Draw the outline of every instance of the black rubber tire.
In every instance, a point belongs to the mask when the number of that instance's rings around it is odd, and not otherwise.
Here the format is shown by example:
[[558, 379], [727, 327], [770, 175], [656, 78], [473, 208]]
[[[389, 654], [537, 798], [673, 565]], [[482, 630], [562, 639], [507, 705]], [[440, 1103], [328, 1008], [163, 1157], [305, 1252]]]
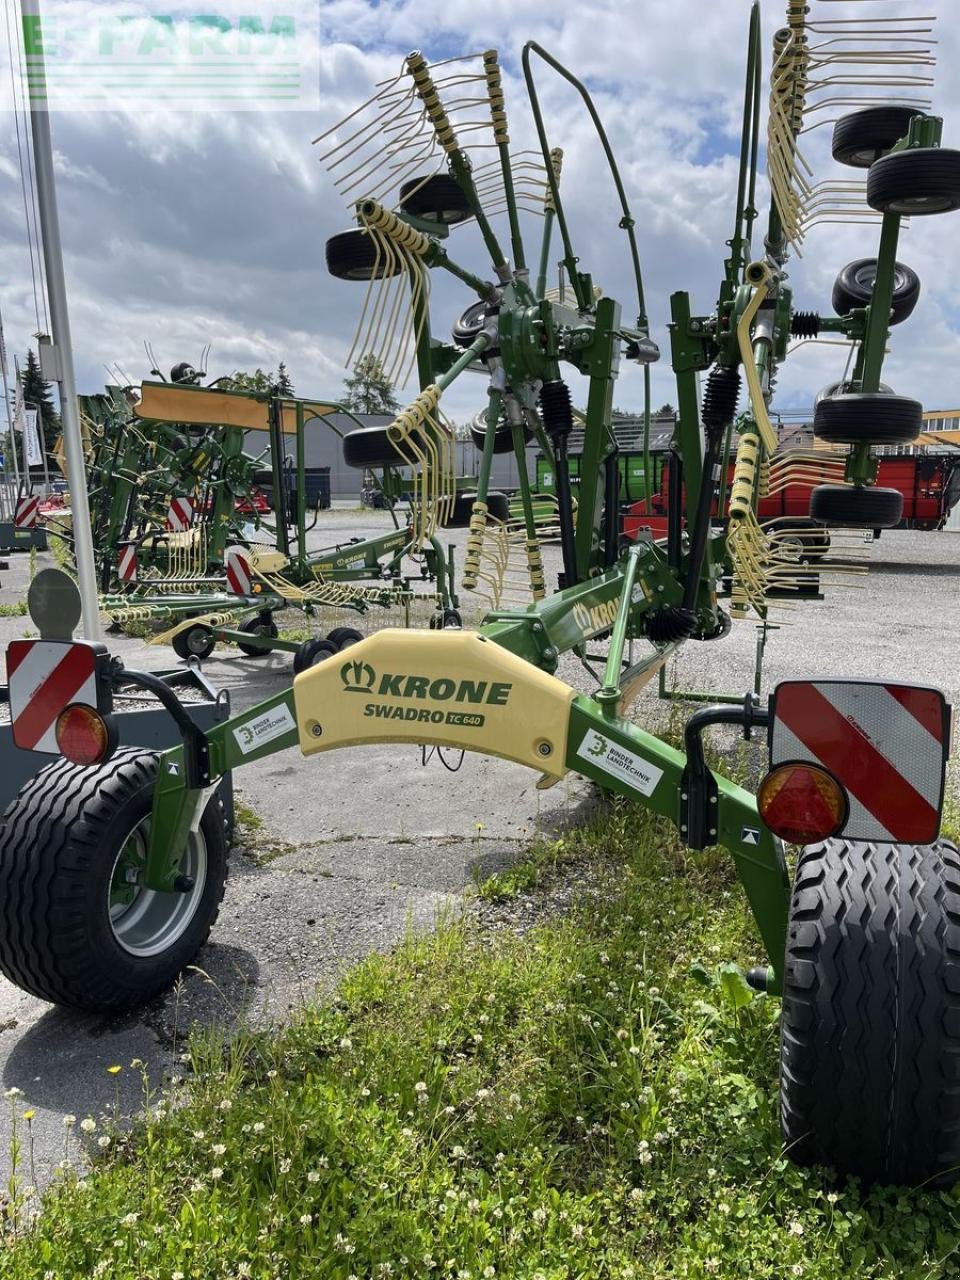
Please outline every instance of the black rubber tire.
[[867, 202], [874, 210], [910, 216], [930, 215], [949, 212], [960, 208], [960, 151], [946, 148], [920, 148], [890, 154], [879, 159], [871, 166], [867, 176]]
[[[278, 629], [272, 617], [266, 619], [256, 616], [242, 624], [239, 630], [255, 635], [262, 635], [272, 639], [278, 636]], [[237, 647], [246, 657], [264, 657], [269, 655], [270, 650], [247, 645], [238, 640]]]
[[[502, 421], [495, 427], [493, 452], [496, 456], [513, 452], [513, 440], [511, 427], [508, 422]], [[471, 424], [470, 429], [470, 435], [475, 447], [482, 452], [484, 447], [485, 430]], [[528, 443], [533, 437], [533, 432], [531, 428], [524, 426], [524, 443]]]
[[327, 268], [330, 274], [338, 278], [351, 281], [368, 281], [375, 278], [380, 279], [400, 273], [402, 268], [397, 254], [389, 258], [381, 252], [378, 259], [377, 247], [373, 239], [364, 229], [358, 227], [335, 235], [326, 241], [325, 254]]
[[[458, 493], [455, 500], [452, 515], [446, 522], [445, 528], [468, 528], [476, 496], [475, 492]], [[496, 519], [504, 521], [509, 518], [509, 501], [505, 494], [495, 491], [487, 493], [487, 506], [488, 514]]]
[[[822, 399], [834, 396], [838, 394], [853, 394], [856, 390], [854, 384], [847, 382], [834, 382], [823, 387], [816, 395], [815, 404], [819, 403]], [[880, 382], [878, 389], [878, 393], [889, 395], [894, 394], [893, 389], [887, 384]]]
[[811, 490], [810, 519], [830, 527], [874, 529], [893, 528], [901, 521], [903, 508], [903, 494], [898, 490], [873, 486], [857, 487], [834, 485], [820, 485]]
[[921, 403], [910, 397], [878, 393], [848, 393], [819, 399], [815, 406], [813, 428], [814, 437], [830, 443], [849, 444], [863, 443], [892, 445], [912, 443], [921, 433], [923, 422], [923, 409]]
[[293, 660], [293, 668], [295, 675], [305, 671], [339, 652], [337, 646], [326, 639], [315, 638], [302, 643], [296, 651]]
[[[454, 343], [462, 348], [467, 348], [473, 343], [482, 331], [491, 317], [497, 315], [499, 310], [498, 306], [483, 300], [479, 300], [469, 305], [461, 314], [451, 330]], [[486, 350], [485, 355], [493, 354], [490, 348]]]
[[844, 165], [868, 170], [872, 164], [906, 135], [912, 118], [923, 113], [906, 107], [890, 106], [877, 106], [848, 114], [835, 121], [831, 147], [833, 158]]
[[[871, 301], [877, 262], [876, 258], [863, 258], [847, 264], [838, 275], [834, 283], [832, 294], [832, 306], [837, 315], [845, 316], [853, 309], [867, 306]], [[921, 285], [919, 277], [911, 268], [897, 261], [894, 271], [894, 288], [889, 325], [896, 325], [907, 319], [913, 312], [920, 297]]]
[[343, 455], [345, 464], [358, 469], [405, 465], [404, 460], [394, 448], [388, 437], [386, 426], [372, 426], [349, 432], [342, 438]]
[[509, 517], [510, 513], [510, 505], [509, 500], [506, 494], [499, 492], [489, 492], [487, 499], [488, 513], [493, 517], [502, 521], [506, 521]]
[[421, 220], [448, 226], [462, 223], [474, 215], [469, 202], [458, 182], [451, 175], [437, 174], [427, 178], [415, 178], [405, 182], [401, 185], [399, 202], [402, 212]]
[[338, 651], [364, 640], [364, 635], [359, 630], [349, 627], [338, 627], [331, 630], [326, 637], [326, 640], [334, 645]]
[[202, 624], [198, 624], [179, 633], [172, 638], [171, 645], [176, 655], [184, 660], [194, 656], [204, 661], [213, 652], [216, 642], [213, 632], [210, 628]]
[[779, 534], [789, 537], [791, 531], [796, 530], [802, 534], [802, 552], [799, 559], [801, 563], [811, 564], [820, 562], [829, 552], [831, 545], [830, 533], [822, 526], [810, 519], [796, 518], [785, 520], [778, 520], [774, 526], [766, 529], [767, 536], [775, 540]]
[[207, 853], [207, 874], [194, 911], [181, 936], [156, 956], [135, 956], [121, 946], [110, 925], [109, 889], [116, 858], [129, 835], [151, 809], [159, 758], [154, 752], [122, 749], [103, 765], [85, 769], [61, 760], [42, 769], [24, 786], [5, 811], [0, 828], [0, 971], [19, 987], [49, 1002], [102, 1013], [115, 1013], [141, 1005], [168, 986], [197, 955], [217, 917], [228, 871], [225, 816], [219, 791], [209, 801], [200, 822]]
[[781, 1023], [780, 1078], [781, 1127], [788, 1155], [799, 1164], [827, 1164], [871, 1183], [946, 1185], [960, 1174], [960, 1092], [956, 1087], [960, 1042], [960, 991], [955, 976], [960, 970], [960, 858], [954, 845], [944, 840], [928, 846], [857, 843], [836, 839], [806, 847], [799, 858], [790, 907]]

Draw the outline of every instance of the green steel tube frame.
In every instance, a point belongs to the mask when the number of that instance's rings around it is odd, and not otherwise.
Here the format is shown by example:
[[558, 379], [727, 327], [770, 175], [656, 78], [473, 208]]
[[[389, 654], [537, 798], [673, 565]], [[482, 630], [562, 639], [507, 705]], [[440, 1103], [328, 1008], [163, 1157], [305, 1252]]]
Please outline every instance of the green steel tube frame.
[[[602, 697], [575, 696], [571, 703], [567, 765], [610, 790], [641, 802], [679, 825], [681, 780], [685, 762], [684, 754], [614, 713], [612, 696], [627, 634], [638, 634], [644, 616], [664, 585], [660, 554], [651, 542], [638, 543], [626, 561], [601, 576], [559, 592], [520, 611], [493, 615], [479, 628], [479, 633], [543, 670], [555, 671], [560, 653], [581, 646], [588, 637], [580, 620], [599, 605], [619, 602]], [[761, 934], [773, 974], [769, 989], [777, 990], [786, 938], [789, 883], [781, 845], [759, 820], [754, 797], [731, 781], [718, 776], [717, 842], [730, 850]], [[188, 786], [186, 746], [181, 745], [162, 753], [144, 882], [152, 889], [169, 889], [177, 872], [180, 854], [192, 824], [197, 821], [211, 789]], [[212, 777], [297, 745], [299, 735], [294, 728], [258, 749], [242, 752], [234, 731], [267, 712], [283, 706], [296, 719], [292, 687], [214, 726], [206, 735]], [[603, 770], [576, 749], [592, 731], [662, 771], [664, 780], [651, 797]], [[663, 659], [658, 651], [650, 659], [651, 665]]]

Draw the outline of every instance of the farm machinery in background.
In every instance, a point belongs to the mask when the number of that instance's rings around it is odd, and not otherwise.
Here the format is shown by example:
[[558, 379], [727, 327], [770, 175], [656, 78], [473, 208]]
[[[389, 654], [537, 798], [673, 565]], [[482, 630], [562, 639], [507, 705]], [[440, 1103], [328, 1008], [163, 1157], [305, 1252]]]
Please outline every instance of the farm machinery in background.
[[[960, 1099], [955, 1084], [960, 1028], [955, 921], [960, 917], [960, 854], [940, 833], [951, 714], [941, 693], [892, 681], [799, 678], [781, 683], [768, 700], [702, 708], [687, 718], [679, 750], [627, 718], [638, 693], [682, 643], [720, 640], [730, 626], [717, 589], [729, 571], [733, 606], [761, 613], [769, 590], [803, 578], [807, 559], [759, 524], [756, 504], [778, 461], [768, 405], [791, 339], [832, 332], [850, 341], [850, 366], [815, 410], [815, 435], [850, 452], [829, 462], [793, 457], [779, 484], [819, 466], [809, 514], [827, 527], [886, 528], [900, 521], [901, 494], [877, 485], [874, 446], [917, 438], [922, 406], [879, 380], [895, 303], [900, 218], [960, 209], [960, 151], [940, 147], [941, 123], [921, 98], [932, 59], [929, 24], [892, 17], [833, 20], [830, 5], [789, 0], [785, 26], [774, 35], [767, 151], [773, 203], [761, 229], [755, 204], [762, 94], [760, 4], [751, 5], [740, 167], [733, 230], [715, 305], [698, 312], [685, 291], [671, 295], [670, 347], [680, 409], [671, 446], [667, 535], [621, 546], [612, 396], [620, 359], [636, 361], [646, 376], [659, 354], [647, 318], [634, 223], [607, 136], [585, 85], [537, 43], [526, 44], [520, 62], [538, 143], [535, 155], [511, 153], [501, 67], [496, 52], [431, 65], [417, 52], [330, 136], [326, 158], [358, 221], [326, 244], [331, 272], [366, 284], [358, 344], [401, 370], [413, 362], [421, 390], [388, 428], [346, 433], [344, 450], [374, 467], [409, 464], [416, 497], [413, 539], [423, 547], [449, 517], [457, 497], [442, 396], [468, 368], [486, 375], [488, 407], [464, 568], [467, 584], [497, 575], [489, 498], [490, 458], [508, 443], [522, 467], [519, 504], [531, 604], [490, 610], [476, 630], [382, 630], [355, 643], [345, 658], [319, 651], [287, 688], [202, 733], [167, 686], [82, 642], [70, 642], [63, 617], [37, 616], [43, 639], [7, 653], [15, 732], [31, 747], [46, 733], [65, 758], [39, 774], [8, 810], [0, 843], [0, 892], [6, 904], [0, 970], [44, 999], [106, 1011], [132, 1006], [171, 982], [202, 945], [216, 916], [227, 868], [222, 822], [211, 796], [221, 774], [295, 746], [306, 756], [364, 743], [445, 744], [526, 764], [550, 787], [572, 770], [674, 822], [682, 845], [730, 851], [767, 960], [744, 976], [756, 988], [783, 999], [779, 1098], [786, 1153], [880, 1182], [952, 1182], [960, 1168]], [[582, 101], [608, 162], [636, 290], [636, 318], [593, 284], [587, 244], [574, 248], [534, 72], [546, 66]], [[874, 219], [880, 240], [864, 303], [831, 320], [793, 309], [787, 258], [819, 221]], [[118, 685], [154, 691], [183, 731], [181, 744], [165, 752], [113, 751], [108, 697]], [[769, 768], [755, 796], [707, 766], [703, 733], [719, 724], [767, 734]], [[556, 591], [544, 576], [534, 491], [525, 477], [524, 448], [530, 431], [553, 468], [562, 570]], [[834, 157], [866, 171], [866, 184], [813, 181], [801, 152], [803, 130], [815, 111], [835, 114]], [[447, 342], [436, 337], [428, 285], [433, 271], [451, 273], [474, 295]], [[145, 387], [142, 409], [155, 420], [203, 421], [185, 406], [198, 389]], [[567, 452], [574, 421], [569, 370], [587, 379], [579, 494], [574, 507]], [[449, 248], [456, 226], [478, 230], [491, 266], [489, 278], [465, 268]], [[584, 694], [556, 675], [562, 653], [580, 657], [594, 685]], [[524, 210], [543, 213], [538, 267], [527, 266]], [[562, 289], [546, 291], [553, 232], [559, 233]], [[260, 410], [278, 433], [287, 402], [230, 401]], [[710, 513], [733, 461], [726, 526]], [[792, 885], [783, 842], [801, 845]], [[506, 212], [506, 242], [491, 215]], [[70, 904], [62, 921], [47, 903]]]
[[[319, 429], [342, 434], [330, 416], [355, 416], [335, 402], [201, 386], [189, 366], [179, 365], [170, 382], [145, 382], [135, 388], [108, 387], [105, 395], [80, 398], [88, 435], [90, 505], [103, 610], [117, 629], [132, 623], [169, 623], [151, 642], [171, 644], [180, 658], [208, 656], [218, 640], [234, 644], [247, 656], [261, 656], [275, 649], [293, 652], [296, 669], [309, 655], [328, 654], [363, 637], [360, 629], [342, 624], [372, 611], [410, 625], [413, 613], [426, 607], [430, 626], [459, 624], [452, 552], [442, 547], [415, 483], [404, 477], [395, 453], [380, 482], [391, 497], [392, 531], [324, 548], [307, 546], [324, 493], [308, 494], [306, 432]], [[280, 638], [273, 614], [291, 606], [327, 624], [327, 633], [303, 642]], [[267, 448], [258, 458], [243, 452], [248, 433], [262, 433]], [[53, 518], [51, 527], [69, 541], [69, 521]], [[369, 459], [358, 456], [352, 464], [367, 467]]]

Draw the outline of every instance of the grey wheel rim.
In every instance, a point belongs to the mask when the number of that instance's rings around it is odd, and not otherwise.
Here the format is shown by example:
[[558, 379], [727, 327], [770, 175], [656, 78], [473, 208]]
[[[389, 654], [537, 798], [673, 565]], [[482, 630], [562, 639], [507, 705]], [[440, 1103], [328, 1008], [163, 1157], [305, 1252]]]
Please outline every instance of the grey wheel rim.
[[780, 559], [793, 564], [798, 564], [802, 563], [806, 550], [804, 539], [799, 534], [783, 532], [775, 536], [775, 547]]
[[184, 892], [161, 892], [148, 889], [142, 884], [148, 842], [150, 818], [146, 816], [132, 832], [118, 853], [113, 866], [108, 891], [109, 920], [112, 933], [120, 946], [131, 955], [145, 958], [159, 955], [170, 949], [183, 935], [194, 918], [204, 891], [208, 866], [206, 842], [201, 830], [190, 834], [180, 870], [194, 881], [192, 888]]
[[[876, 279], [876, 262], [862, 266], [855, 274], [855, 279], [858, 285], [868, 291], [873, 289]], [[907, 283], [907, 279], [903, 271], [895, 268], [893, 275], [893, 283], [894, 293], [902, 291]]]

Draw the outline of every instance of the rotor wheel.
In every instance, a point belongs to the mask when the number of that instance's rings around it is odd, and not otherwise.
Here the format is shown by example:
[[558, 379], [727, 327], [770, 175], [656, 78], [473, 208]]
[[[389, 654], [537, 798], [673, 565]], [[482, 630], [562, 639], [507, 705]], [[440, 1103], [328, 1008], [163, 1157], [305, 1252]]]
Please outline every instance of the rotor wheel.
[[873, 486], [853, 487], [838, 485], [820, 485], [811, 490], [810, 519], [829, 527], [873, 529], [895, 528], [901, 520], [903, 509], [903, 494], [898, 490]]
[[397, 255], [385, 255], [368, 231], [358, 227], [335, 235], [326, 241], [325, 254], [327, 269], [334, 277], [350, 281], [368, 281], [396, 275], [402, 271], [402, 265]]
[[340, 651], [362, 641], [365, 637], [359, 630], [349, 627], [338, 627], [331, 630], [326, 637], [327, 641], [335, 646], [336, 650]]
[[404, 460], [391, 443], [386, 426], [372, 426], [345, 433], [342, 439], [343, 457], [346, 465], [359, 469], [371, 468], [396, 467], [405, 465]]
[[828, 554], [831, 546], [830, 536], [826, 529], [809, 519], [798, 518], [785, 520], [779, 519], [773, 527], [766, 527], [765, 531], [777, 548], [799, 563], [817, 564]]
[[867, 169], [906, 135], [912, 118], [923, 113], [910, 108], [893, 106], [878, 106], [845, 115], [835, 122], [831, 147], [833, 158], [843, 164], [856, 168]]
[[[468, 528], [477, 494], [473, 492], [467, 493], [458, 493], [455, 500], [452, 515], [446, 522], [446, 528]], [[487, 494], [487, 514], [500, 521], [506, 521], [509, 517], [509, 500], [505, 494], [497, 491], [492, 491]]]
[[[239, 630], [245, 633], [270, 639], [276, 639], [279, 633], [278, 629], [271, 615], [258, 615], [244, 622]], [[237, 640], [237, 648], [247, 657], [265, 657], [272, 651], [268, 648], [262, 648], [246, 644]]]
[[919, 435], [923, 426], [922, 405], [910, 397], [879, 393], [850, 393], [820, 398], [815, 406], [813, 428], [814, 437], [829, 443], [895, 445], [912, 443]]
[[[856, 393], [856, 385], [850, 382], [841, 381], [828, 384], [817, 393], [814, 404], [819, 403], [822, 399], [840, 394]], [[878, 392], [887, 395], [895, 394], [890, 386], [882, 382], [878, 385]]]
[[184, 660], [195, 657], [203, 661], [212, 654], [216, 644], [216, 640], [212, 630], [204, 624], [197, 624], [176, 634], [171, 641], [172, 648], [177, 656]]
[[[835, 312], [842, 317], [854, 309], [867, 306], [872, 300], [877, 264], [876, 258], [863, 258], [847, 264], [838, 275], [834, 283], [832, 294], [832, 305]], [[919, 276], [904, 264], [894, 263], [894, 285], [889, 325], [899, 324], [911, 315], [919, 300], [921, 287]]]
[[960, 855], [946, 839], [924, 846], [856, 842], [834, 839], [806, 847], [800, 855], [790, 904], [782, 1002], [780, 1060], [780, 1125], [787, 1154], [800, 1165], [825, 1164], [870, 1183], [945, 1185], [955, 1182], [960, 1171], [960, 1105], [955, 1065], [960, 1056], [960, 995], [954, 975], [960, 970], [960, 941], [955, 922], [960, 914]]
[[[499, 307], [482, 299], [470, 304], [461, 314], [451, 330], [454, 343], [462, 348], [467, 348], [476, 340], [490, 319], [498, 314]], [[488, 348], [484, 355], [490, 355], [492, 351]]]
[[328, 639], [315, 638], [303, 642], [294, 654], [293, 663], [294, 674], [300, 674], [339, 652], [337, 646]]
[[445, 174], [436, 174], [426, 178], [415, 178], [402, 183], [399, 201], [402, 212], [421, 220], [447, 226], [456, 225], [473, 217], [473, 211], [464, 191], [452, 176]]
[[0, 971], [24, 990], [50, 1002], [103, 1013], [114, 1013], [141, 1005], [172, 983], [205, 942], [218, 913], [227, 874], [226, 824], [219, 792], [206, 804], [196, 832], [188, 836], [180, 860], [181, 887], [165, 893], [148, 889], [143, 883], [159, 757], [153, 752], [124, 749], [100, 766], [84, 769], [61, 760], [39, 771], [7, 808], [0, 831], [0, 900], [4, 917], [0, 937]]
[[[493, 451], [495, 455], [513, 453], [513, 437], [510, 423], [506, 421], [500, 421], [495, 428]], [[486, 429], [471, 424], [470, 429], [470, 435], [476, 449], [482, 452], [484, 448]], [[528, 443], [533, 437], [533, 431], [528, 427], [524, 425], [523, 432], [524, 443]]]
[[907, 216], [922, 216], [949, 212], [960, 208], [960, 150], [940, 148], [918, 148], [884, 155], [870, 167], [867, 177], [867, 201], [870, 207], [882, 213], [891, 213]]

